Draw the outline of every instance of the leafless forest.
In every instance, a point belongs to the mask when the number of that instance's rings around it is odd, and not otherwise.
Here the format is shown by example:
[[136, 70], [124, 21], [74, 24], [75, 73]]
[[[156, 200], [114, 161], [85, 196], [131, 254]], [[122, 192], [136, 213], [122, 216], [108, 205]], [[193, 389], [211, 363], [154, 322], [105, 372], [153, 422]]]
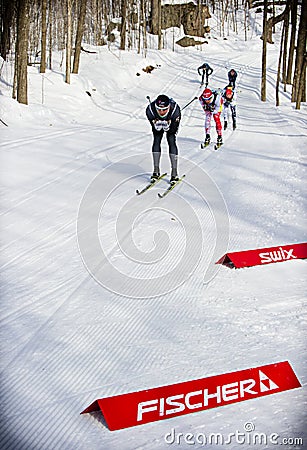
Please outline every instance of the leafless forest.
[[[243, 15], [245, 30], [249, 27], [249, 14], [252, 9], [263, 16], [263, 50], [261, 96], [262, 100], [266, 101], [266, 50], [268, 45], [274, 45], [274, 33], [277, 26], [282, 34], [280, 47], [276, 86], [276, 105], [279, 106], [278, 94], [281, 82], [285, 91], [290, 84], [291, 90], [291, 100], [299, 110], [301, 102], [306, 102], [306, 71], [307, 1], [298, 0], [264, 0], [260, 1], [246, 0], [198, 0], [177, 4], [175, 0], [170, 0], [166, 6], [159, 0], [0, 0], [1, 8], [1, 35], [0, 50], [2, 59], [1, 69], [5, 61], [14, 61], [14, 81], [12, 89], [12, 97], [21, 103], [28, 104], [27, 67], [34, 64], [38, 66], [41, 73], [52, 69], [52, 56], [54, 51], [65, 50], [65, 81], [70, 84], [70, 73], [78, 73], [81, 52], [86, 50], [85, 43], [93, 46], [110, 45], [118, 38], [120, 50], [134, 50], [145, 55], [149, 45], [148, 34], [158, 35], [158, 50], [163, 48], [164, 29], [183, 25], [186, 34], [202, 38], [210, 33], [207, 20], [215, 14], [218, 21], [220, 37], [228, 36], [229, 30], [235, 32]], [[176, 51], [176, 43], [173, 50]]]

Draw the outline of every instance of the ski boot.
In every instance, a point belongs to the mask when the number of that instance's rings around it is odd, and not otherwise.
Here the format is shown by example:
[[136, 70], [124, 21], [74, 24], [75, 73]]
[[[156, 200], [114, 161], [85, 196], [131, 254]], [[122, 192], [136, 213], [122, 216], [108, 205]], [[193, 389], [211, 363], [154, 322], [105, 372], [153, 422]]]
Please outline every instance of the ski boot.
[[171, 174], [170, 184], [172, 185], [176, 183], [179, 179], [178, 174], [176, 169], [172, 169]]
[[228, 129], [227, 128], [227, 123], [228, 125], [227, 121], [224, 121], [224, 130]]
[[216, 149], [214, 150], [216, 150], [222, 146], [223, 142], [222, 140], [222, 136], [220, 134], [217, 138], [217, 143], [214, 148]]
[[233, 119], [233, 130], [237, 129], [236, 128], [236, 119]]
[[205, 141], [201, 144], [201, 148], [203, 148], [207, 147], [210, 143], [210, 141], [211, 139], [209, 134], [206, 134], [206, 136]]
[[159, 178], [160, 176], [160, 172], [158, 171], [154, 171], [152, 175], [151, 176], [151, 181], [153, 182]]
[[170, 180], [170, 184], [172, 185], [176, 183], [179, 179], [179, 177], [177, 176], [172, 176]]

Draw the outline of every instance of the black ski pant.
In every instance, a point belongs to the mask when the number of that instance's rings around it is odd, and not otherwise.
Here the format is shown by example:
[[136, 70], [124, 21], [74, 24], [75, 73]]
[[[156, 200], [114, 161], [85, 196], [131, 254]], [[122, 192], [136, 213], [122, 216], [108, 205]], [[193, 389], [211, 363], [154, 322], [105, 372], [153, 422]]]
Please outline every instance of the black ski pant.
[[202, 77], [201, 84], [204, 84], [204, 79], [206, 76], [206, 80], [205, 87], [207, 87], [208, 86], [209, 76], [206, 70], [204, 70], [202, 74]]
[[[168, 131], [166, 134], [167, 142], [168, 142], [170, 162], [171, 162], [172, 174], [177, 174], [177, 163], [178, 149], [176, 141], [176, 132]], [[159, 131], [153, 129], [153, 139], [154, 137], [152, 148], [154, 167], [154, 171], [158, 171], [160, 165], [161, 151], [161, 143], [164, 132], [163, 130]]]

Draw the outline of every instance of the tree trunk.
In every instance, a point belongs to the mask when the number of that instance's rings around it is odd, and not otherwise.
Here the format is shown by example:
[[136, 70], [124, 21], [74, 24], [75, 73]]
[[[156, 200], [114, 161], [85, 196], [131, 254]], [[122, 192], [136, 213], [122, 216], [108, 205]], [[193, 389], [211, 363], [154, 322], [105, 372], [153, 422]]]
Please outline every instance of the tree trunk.
[[297, 96], [296, 105], [296, 109], [300, 109], [300, 107], [301, 101], [306, 102], [306, 75], [307, 59], [307, 55], [305, 52], [302, 70], [300, 80], [299, 87], [299, 91], [300, 95]]
[[266, 39], [268, 43], [272, 44], [274, 43], [272, 38], [273, 30], [276, 24], [284, 20], [287, 14], [288, 14], [290, 3], [289, 5], [289, 0], [288, 0], [285, 8], [283, 12], [277, 16], [274, 16], [270, 18], [267, 20], [266, 35]]
[[84, 26], [86, 11], [86, 6], [87, 0], [81, 0], [80, 11], [78, 21], [76, 37], [75, 45], [75, 49], [73, 67], [73, 73], [76, 74], [78, 73], [79, 67], [81, 48], [82, 39], [84, 31]]
[[24, 104], [28, 104], [27, 85], [27, 69], [28, 57], [27, 53], [28, 47], [28, 39], [30, 22], [29, 17], [29, 4], [28, 0], [18, 0], [17, 7], [17, 31], [16, 52], [15, 56], [16, 76], [17, 102]]
[[266, 64], [267, 42], [267, 8], [268, 0], [264, 0], [263, 13], [263, 39], [262, 60], [262, 68], [261, 89], [261, 99], [262, 101], [266, 101]]
[[147, 38], [146, 23], [146, 19], [145, 0], [141, 0], [141, 9], [143, 28], [143, 41], [144, 55], [146, 58], [147, 54]]
[[120, 39], [120, 50], [125, 50], [126, 40], [126, 21], [127, 9], [126, 0], [121, 0], [121, 14], [122, 18], [121, 22]]
[[[159, 35], [159, 10], [161, 7], [161, 0], [151, 0], [151, 14], [150, 29], [150, 33], [152, 34]], [[160, 3], [160, 7], [159, 9], [159, 5]]]
[[289, 53], [287, 71], [286, 83], [288, 84], [292, 84], [292, 77], [293, 65], [295, 46], [296, 35], [297, 21], [297, 2], [292, 0], [291, 7], [291, 33], [289, 49]]
[[287, 54], [288, 48], [289, 28], [289, 11], [288, 9], [288, 13], [285, 18], [284, 23], [284, 33], [283, 44], [281, 41], [281, 45], [283, 45], [283, 50], [282, 69], [282, 81], [284, 84], [284, 91], [286, 91], [286, 86], [287, 66]]
[[1, 32], [0, 49], [0, 53], [3, 59], [6, 60], [6, 57], [10, 50], [11, 44], [11, 30], [14, 17], [15, 13], [14, 1], [13, 0], [9, 1], [1, 1], [1, 21], [0, 26]]
[[161, 0], [158, 0], [158, 50], [161, 50], [163, 46], [162, 39], [162, 11]]
[[[103, 27], [103, 9], [107, 9], [107, 5], [103, 6], [103, 4], [99, 2], [98, 4], [97, 2], [97, 11], [96, 16], [97, 26], [96, 35], [95, 39], [96, 45], [100, 46], [103, 45], [104, 40], [103, 39], [102, 33]], [[104, 15], [105, 23], [105, 27], [107, 27], [109, 22], [109, 20], [107, 12], [105, 11]], [[85, 24], [85, 18], [86, 14], [85, 13], [83, 23], [83, 28]], [[84, 30], [83, 32], [83, 39], [84, 37]], [[85, 0], [86, 3], [87, 0]]]
[[49, 61], [48, 66], [51, 71], [52, 68], [52, 54], [53, 36], [53, 32], [52, 21], [53, 11], [52, 0], [49, 0], [48, 20], [49, 30]]
[[67, 0], [67, 25], [66, 34], [67, 38], [66, 47], [66, 72], [65, 81], [66, 83], [70, 84], [71, 62], [72, 45], [71, 41], [72, 37], [72, 0]]
[[41, 56], [40, 69], [40, 73], [45, 73], [46, 69], [46, 46], [47, 26], [47, 16], [46, 11], [47, 13], [47, 0], [42, 0], [42, 21], [41, 42]]
[[281, 39], [280, 50], [279, 56], [277, 73], [276, 88], [276, 106], [279, 106], [279, 88], [281, 69], [282, 60], [283, 50], [283, 43], [284, 45], [284, 53], [286, 50], [286, 43], [284, 39], [284, 36], [286, 27], [286, 23], [284, 22], [283, 26]]
[[[13, 83], [12, 94], [12, 98], [15, 99], [17, 98], [17, 53], [15, 53], [15, 57], [14, 72]], [[17, 43], [16, 44], [17, 46]]]
[[301, 8], [301, 14], [298, 33], [297, 39], [295, 68], [294, 75], [292, 93], [292, 101], [301, 101], [302, 95], [300, 88], [303, 79], [306, 78], [306, 68], [305, 61], [306, 49], [307, 27], [307, 2], [303, 0]]
[[248, 7], [248, 3], [249, 2], [245, 1], [244, 12], [244, 35], [245, 41], [247, 41], [247, 37], [248, 21], [248, 13], [249, 15]]

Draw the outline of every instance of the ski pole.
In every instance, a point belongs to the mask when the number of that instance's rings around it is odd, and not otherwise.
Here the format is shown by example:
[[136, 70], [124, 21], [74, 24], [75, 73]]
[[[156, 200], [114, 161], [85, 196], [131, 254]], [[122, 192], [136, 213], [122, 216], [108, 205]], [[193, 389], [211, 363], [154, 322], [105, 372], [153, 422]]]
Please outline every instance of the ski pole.
[[150, 104], [151, 102], [151, 100], [149, 95], [146, 96], [146, 97], [149, 102]]
[[199, 97], [195, 96], [194, 98], [183, 107], [181, 108], [181, 112], [183, 110], [188, 106]]

